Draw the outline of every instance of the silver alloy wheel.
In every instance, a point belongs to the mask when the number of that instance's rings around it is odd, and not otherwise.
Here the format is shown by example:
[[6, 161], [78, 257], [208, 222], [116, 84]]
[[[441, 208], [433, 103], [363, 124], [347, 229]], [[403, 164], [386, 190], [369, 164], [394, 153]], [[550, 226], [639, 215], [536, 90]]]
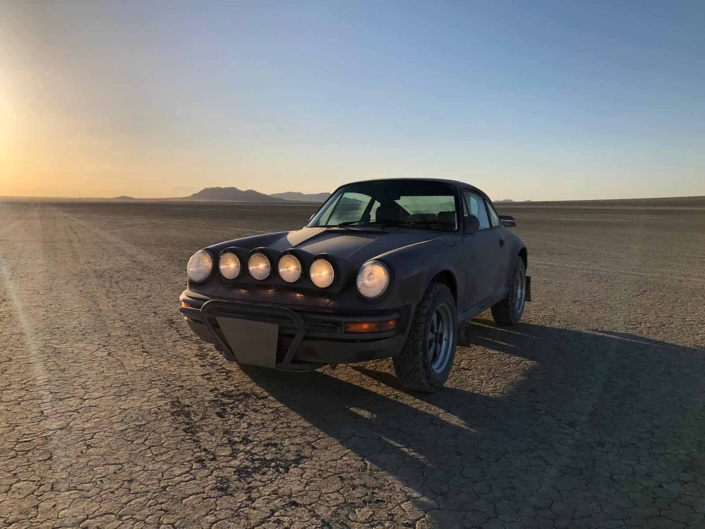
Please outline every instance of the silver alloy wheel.
[[523, 268], [519, 267], [516, 273], [515, 278], [514, 284], [515, 296], [514, 295], [515, 303], [515, 310], [516, 314], [520, 314], [523, 310], [525, 300], [526, 284], [525, 273]]
[[432, 370], [437, 373], [442, 373], [445, 369], [448, 363], [450, 357], [453, 340], [453, 329], [452, 312], [450, 308], [446, 303], [442, 303], [436, 309], [431, 318], [427, 339], [428, 361]]

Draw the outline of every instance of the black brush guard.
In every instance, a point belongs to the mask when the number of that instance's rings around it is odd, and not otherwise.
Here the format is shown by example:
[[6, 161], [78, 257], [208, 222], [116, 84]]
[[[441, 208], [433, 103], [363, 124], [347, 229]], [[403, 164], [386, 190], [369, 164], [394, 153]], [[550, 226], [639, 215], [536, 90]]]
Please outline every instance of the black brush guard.
[[324, 313], [298, 313], [291, 309], [279, 306], [216, 300], [210, 300], [203, 304], [200, 311], [204, 324], [215, 339], [225, 358], [231, 361], [237, 361], [236, 357], [231, 348], [220, 332], [215, 318], [226, 317], [276, 324], [284, 334], [293, 335], [293, 339], [286, 352], [282, 361], [276, 363], [276, 369], [287, 371], [309, 371], [321, 367], [325, 364], [298, 361], [294, 362], [294, 356], [306, 333], [322, 333], [328, 338], [343, 337], [345, 322], [362, 320], [373, 322], [399, 318], [400, 314], [396, 312], [374, 315], [335, 315]]

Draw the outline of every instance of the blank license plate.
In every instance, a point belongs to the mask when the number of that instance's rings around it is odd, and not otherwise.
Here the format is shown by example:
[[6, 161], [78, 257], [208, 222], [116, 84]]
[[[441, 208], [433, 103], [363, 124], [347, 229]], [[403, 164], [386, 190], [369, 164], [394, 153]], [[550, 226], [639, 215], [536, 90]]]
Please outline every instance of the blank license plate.
[[219, 325], [238, 362], [242, 364], [252, 365], [271, 368], [275, 368], [279, 326], [274, 324], [254, 321], [229, 318], [216, 318]]

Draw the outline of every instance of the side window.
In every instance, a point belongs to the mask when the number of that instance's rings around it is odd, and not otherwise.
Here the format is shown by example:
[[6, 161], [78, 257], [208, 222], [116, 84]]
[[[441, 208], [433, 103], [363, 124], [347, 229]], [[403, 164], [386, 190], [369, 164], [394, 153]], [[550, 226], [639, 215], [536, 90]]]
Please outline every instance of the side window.
[[488, 202], [486, 202], [487, 208], [487, 209], [489, 213], [491, 224], [494, 227], [500, 225], [500, 220], [493, 206]]
[[480, 229], [486, 229], [490, 228], [490, 223], [484, 199], [480, 196], [469, 191], [463, 191], [463, 195], [465, 200], [466, 215], [468, 212], [478, 218], [480, 223]]

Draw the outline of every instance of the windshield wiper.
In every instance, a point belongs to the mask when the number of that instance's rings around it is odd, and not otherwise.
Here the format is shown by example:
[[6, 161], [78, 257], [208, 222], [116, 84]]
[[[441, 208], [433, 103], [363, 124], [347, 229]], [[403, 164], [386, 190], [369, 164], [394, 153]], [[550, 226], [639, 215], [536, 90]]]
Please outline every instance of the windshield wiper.
[[358, 226], [365, 227], [374, 226], [378, 227], [393, 226], [398, 226], [400, 221], [374, 221], [356, 220], [354, 221], [347, 221], [339, 223], [333, 226], [339, 227]]
[[383, 220], [381, 221], [376, 221], [377, 224], [398, 227], [413, 226], [433, 224], [435, 223], [428, 221], [414, 221], [392, 220]]
[[354, 221], [348, 221], [342, 222], [337, 224], [337, 227], [343, 227], [356, 225], [365, 224], [370, 224], [370, 221], [356, 220]]
[[395, 221], [391, 220], [389, 221], [380, 221], [379, 225], [395, 227], [419, 227], [434, 230], [439, 230], [443, 231], [454, 230], [453, 226], [445, 223], [430, 221]]
[[453, 227], [448, 224], [430, 221], [412, 221], [390, 220], [370, 221], [356, 220], [354, 221], [345, 221], [329, 227], [335, 227], [362, 226], [395, 227], [403, 227], [426, 226], [432, 229], [431, 227], [439, 227], [446, 230], [453, 229]]

